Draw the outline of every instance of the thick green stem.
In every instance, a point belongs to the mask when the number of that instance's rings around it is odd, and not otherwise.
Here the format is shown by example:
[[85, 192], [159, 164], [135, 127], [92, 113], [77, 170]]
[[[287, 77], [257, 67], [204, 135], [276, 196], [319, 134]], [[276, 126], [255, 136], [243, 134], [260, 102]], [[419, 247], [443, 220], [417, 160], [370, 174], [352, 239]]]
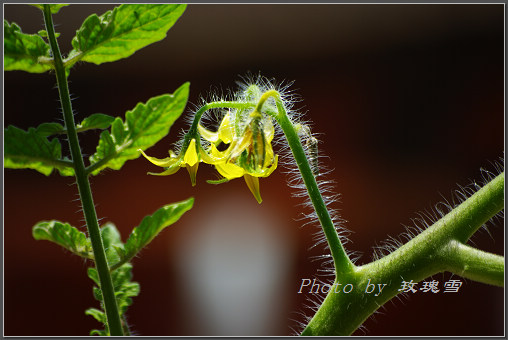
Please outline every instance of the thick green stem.
[[62, 104], [65, 125], [68, 132], [68, 139], [75, 170], [75, 174], [83, 209], [84, 215], [93, 249], [96, 267], [98, 272], [110, 334], [114, 336], [123, 335], [121, 322], [116, 301], [114, 288], [110, 274], [98, 223], [94, 204], [91, 191], [80, 148], [73, 115], [66, 74], [61, 55], [55, 35], [51, 12], [49, 5], [44, 5], [44, 16], [46, 29], [51, 48], [53, 54], [55, 70], [59, 92], [60, 99]]
[[[504, 173], [502, 173], [438, 221], [392, 253], [378, 260], [356, 268], [355, 274], [349, 277], [349, 282], [356, 288], [351, 294], [329, 293], [318, 311], [301, 335], [350, 335], [373, 313], [381, 306], [399, 293], [402, 281], [410, 282], [411, 280], [416, 283], [439, 272], [449, 271], [480, 282], [497, 285], [503, 285], [504, 265], [502, 257], [477, 250], [461, 243], [466, 242], [469, 236], [503, 208], [504, 196]], [[376, 296], [374, 292], [369, 293], [369, 284], [381, 285], [383, 290]]]

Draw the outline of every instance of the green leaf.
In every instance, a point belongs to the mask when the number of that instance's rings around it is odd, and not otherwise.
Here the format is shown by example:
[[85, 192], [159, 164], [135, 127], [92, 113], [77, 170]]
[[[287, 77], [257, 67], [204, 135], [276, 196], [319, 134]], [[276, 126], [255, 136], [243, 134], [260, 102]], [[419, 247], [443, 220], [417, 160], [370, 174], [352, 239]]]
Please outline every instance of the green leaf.
[[[37, 34], [42, 37], [44, 38], [48, 38], [48, 34], [46, 30], [39, 30]], [[55, 32], [55, 36], [57, 39], [60, 35], [60, 33]]]
[[[140, 285], [136, 282], [131, 282], [133, 276], [132, 271], [132, 265], [129, 263], [125, 263], [112, 272], [112, 280], [114, 285], [115, 295], [121, 317], [125, 313], [127, 309], [132, 303], [131, 297], [134, 297], [138, 295], [140, 291]], [[88, 315], [91, 315], [106, 326], [106, 330], [98, 331], [95, 332], [103, 332], [107, 333], [107, 326], [104, 312], [93, 308], [91, 308], [84, 312]], [[110, 240], [105, 242], [118, 243], [119, 235], [115, 228], [108, 227], [102, 230], [106, 237], [110, 237]], [[95, 283], [98, 286], [100, 285], [97, 270], [91, 266], [88, 270], [88, 275]], [[101, 290], [94, 285], [93, 290], [94, 298], [102, 303], [103, 297]], [[106, 232], [105, 230], [110, 230]]]
[[78, 132], [81, 132], [92, 129], [105, 129], [109, 127], [113, 122], [116, 118], [105, 114], [97, 113], [91, 115], [83, 120], [77, 127]]
[[25, 34], [21, 32], [21, 28], [15, 23], [10, 24], [4, 19], [4, 71], [19, 70], [35, 73], [41, 73], [52, 69], [52, 60], [50, 54], [50, 47], [38, 34]]
[[43, 123], [36, 128], [36, 133], [41, 136], [46, 137], [57, 134], [62, 133], [65, 131], [63, 126], [61, 124], [57, 123]]
[[[49, 5], [50, 7], [51, 13], [54, 14], [58, 13], [58, 12], [62, 7], [69, 6], [69, 4], [51, 4]], [[44, 5], [42, 4], [29, 4], [36, 7], [43, 11], [44, 9]]]
[[105, 62], [110, 62], [128, 57], [140, 49], [165, 37], [167, 32], [184, 12], [186, 5], [178, 4], [124, 4], [99, 16], [93, 14], [85, 20], [72, 41], [73, 50], [69, 53], [69, 58], [73, 63], [79, 60], [90, 62], [98, 65]]
[[119, 253], [123, 248], [123, 244], [121, 240], [121, 237], [119, 232], [113, 223], [106, 223], [101, 229], [101, 234], [107, 258], [109, 264], [115, 263], [119, 261], [120, 257], [123, 253]]
[[43, 221], [36, 224], [32, 230], [33, 237], [37, 240], [46, 240], [51, 241], [61, 246], [79, 256], [90, 259], [93, 259], [93, 254], [90, 240], [85, 235], [85, 234], [69, 224], [53, 220], [54, 221]]
[[26, 131], [10, 125], [4, 132], [4, 167], [13, 169], [30, 168], [38, 171], [47, 176], [51, 173], [54, 168], [58, 169], [63, 176], [70, 176], [74, 174], [73, 168], [70, 162], [61, 159], [61, 146], [59, 140], [55, 138], [50, 141], [45, 137], [38, 133], [36, 129], [32, 128]]
[[135, 282], [127, 282], [122, 286], [120, 290], [116, 292], [117, 302], [120, 313], [124, 314], [129, 306], [133, 303], [131, 297], [138, 296], [140, 291], [140, 287], [139, 283]]
[[87, 274], [89, 278], [93, 280], [99, 287], [100, 283], [97, 270], [93, 267], [89, 267], [87, 270]]
[[102, 323], [106, 323], [107, 322], [106, 318], [105, 313], [97, 309], [93, 308], [90, 308], [85, 311], [86, 316], [87, 315], [89, 315], [93, 317], [98, 321]]
[[134, 297], [138, 295], [140, 291], [140, 285], [136, 282], [131, 282], [132, 278], [132, 266], [130, 263], [126, 263], [117, 269], [112, 273], [112, 279], [114, 284], [118, 307], [122, 316], [126, 311], [128, 306], [132, 305], [132, 301], [131, 297]]
[[109, 336], [109, 332], [108, 332], [104, 330], [98, 330], [94, 329], [90, 331], [90, 336]]
[[187, 200], [167, 205], [159, 209], [152, 216], [146, 216], [138, 227], [134, 228], [124, 247], [125, 249], [127, 259], [131, 259], [133, 257], [144, 247], [148, 244], [165, 228], [176, 222], [184, 213], [192, 208], [194, 200], [192, 197]]
[[94, 297], [97, 301], [101, 301], [101, 302], [103, 301], [103, 297], [101, 289], [97, 288], [99, 287], [94, 286], [93, 289], [93, 293]]
[[117, 117], [111, 127], [111, 132], [106, 130], [101, 133], [100, 139], [95, 154], [90, 157], [91, 169], [94, 175], [98, 174], [102, 169], [109, 168], [116, 170], [120, 169], [127, 160], [135, 159], [140, 156], [138, 149], [144, 150], [152, 146], [168, 134], [171, 126], [184, 110], [187, 100], [189, 92], [189, 83], [186, 83], [181, 86], [171, 95], [167, 94], [152, 98], [145, 103], [138, 103], [134, 109], [126, 113], [126, 123]]

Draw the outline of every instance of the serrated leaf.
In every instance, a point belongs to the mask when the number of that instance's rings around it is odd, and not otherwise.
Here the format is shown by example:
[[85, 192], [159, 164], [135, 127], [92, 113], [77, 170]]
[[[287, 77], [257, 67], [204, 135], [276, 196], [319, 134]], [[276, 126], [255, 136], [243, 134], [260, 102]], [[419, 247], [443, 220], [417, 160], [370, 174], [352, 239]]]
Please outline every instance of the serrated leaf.
[[[105, 162], [116, 156], [118, 154], [116, 150], [117, 146], [114, 141], [109, 131], [102, 131], [97, 148], [96, 153], [90, 157], [90, 163], [92, 164], [97, 163], [101, 161]], [[102, 168], [106, 168], [108, 163], [106, 163], [92, 174], [97, 174]]]
[[165, 228], [176, 222], [184, 213], [192, 208], [194, 200], [192, 197], [184, 201], [167, 205], [159, 209], [152, 216], [146, 216], [138, 227], [134, 228], [124, 247], [126, 254], [126, 258], [130, 259], [136, 255], [140, 250], [148, 244]]
[[37, 240], [46, 240], [51, 241], [61, 246], [79, 256], [90, 259], [93, 259], [93, 255], [91, 243], [84, 233], [69, 224], [53, 220], [54, 221], [43, 221], [36, 224], [32, 230], [33, 237]]
[[95, 308], [90, 308], [86, 310], [85, 309], [85, 314], [93, 317], [98, 321], [102, 323], [106, 323], [107, 322], [105, 313]]
[[57, 134], [62, 133], [65, 131], [63, 126], [61, 124], [51, 122], [53, 123], [43, 123], [36, 128], [36, 133], [41, 136], [46, 137]]
[[120, 259], [120, 255], [118, 253], [118, 249], [123, 249], [123, 244], [121, 240], [121, 237], [119, 232], [113, 223], [106, 223], [101, 229], [101, 234], [106, 255], [109, 264], [116, 263]]
[[132, 278], [132, 266], [130, 263], [126, 263], [112, 273], [112, 278], [115, 289], [115, 295], [117, 300], [117, 304], [121, 314], [124, 314], [128, 306], [132, 305], [132, 299], [130, 298], [138, 295], [140, 291], [140, 285], [136, 282], [131, 282]]
[[167, 32], [184, 12], [186, 5], [178, 4], [124, 4], [99, 16], [93, 14], [86, 19], [72, 40], [73, 49], [69, 55], [69, 59], [81, 60], [97, 64], [114, 61], [128, 57], [140, 49], [165, 37]]
[[129, 306], [133, 303], [131, 297], [138, 296], [140, 291], [140, 285], [136, 282], [128, 282], [122, 286], [122, 289], [116, 293], [118, 307], [120, 310], [120, 314], [124, 314]]
[[118, 117], [113, 123], [111, 127], [111, 134], [115, 142], [115, 143], [120, 144], [124, 143], [128, 135], [128, 130], [126, 129], [124, 124], [121, 118]]
[[129, 132], [129, 138], [134, 141], [131, 146], [132, 149], [145, 149], [152, 146], [157, 142], [168, 134], [170, 128], [183, 111], [187, 102], [189, 91], [189, 83], [185, 83], [175, 91], [173, 95], [165, 95], [153, 98], [145, 104], [139, 103], [133, 110], [126, 113], [126, 121]]
[[10, 24], [4, 19], [4, 71], [19, 70], [35, 73], [41, 73], [52, 69], [50, 58], [50, 47], [38, 34], [26, 34], [22, 33], [21, 28], [15, 23]]
[[116, 170], [120, 169], [126, 161], [134, 159], [140, 156], [138, 149], [144, 150], [152, 146], [168, 134], [170, 128], [175, 121], [182, 113], [186, 105], [189, 92], [189, 83], [186, 83], [181, 86], [171, 95], [167, 94], [152, 98], [145, 103], [138, 103], [134, 109], [126, 113], [126, 122], [122, 122], [121, 118], [116, 118], [111, 127], [111, 132], [107, 131], [102, 131], [96, 153], [90, 157], [90, 162], [92, 166], [97, 163], [99, 163], [91, 173], [95, 175], [105, 168], [110, 168]]
[[[62, 7], [69, 6], [69, 4], [50, 4], [50, 10], [52, 14], [56, 14]], [[44, 8], [44, 5], [42, 4], [29, 4], [36, 7], [42, 10], [43, 12]]]
[[103, 301], [103, 297], [101, 289], [97, 288], [99, 287], [94, 286], [93, 289], [93, 293], [94, 297], [97, 301], [101, 301], [101, 302]]
[[[140, 285], [136, 282], [131, 282], [132, 276], [132, 265], [129, 263], [125, 263], [117, 269], [112, 271], [112, 279], [114, 287], [117, 304], [121, 317], [125, 313], [127, 309], [132, 303], [131, 297], [134, 297], [138, 295], [140, 291]], [[107, 324], [100, 319], [105, 316], [104, 312], [93, 308], [91, 308], [87, 314], [92, 316], [105, 324], [106, 328], [105, 332], [107, 333]], [[99, 280], [96, 268], [88, 268], [88, 276], [99, 286]], [[94, 298], [101, 302], [102, 307], [103, 298], [101, 290], [94, 285], [93, 290]], [[112, 239], [117, 240], [117, 236], [113, 236]], [[105, 331], [96, 331], [100, 333]], [[114, 232], [110, 235], [116, 234]]]
[[97, 113], [91, 115], [83, 120], [77, 127], [78, 132], [82, 132], [91, 129], [105, 129], [109, 127], [113, 122], [116, 118], [105, 114]]
[[132, 264], [128, 263], [125, 263], [117, 269], [113, 271], [112, 275], [112, 279], [115, 290], [117, 292], [121, 290], [123, 285], [131, 280], [133, 275], [132, 274]]
[[97, 285], [100, 285], [100, 283], [97, 270], [93, 267], [89, 267], [87, 270], [87, 274], [89, 278], [93, 280]]
[[38, 133], [36, 129], [32, 128], [26, 131], [10, 125], [4, 132], [4, 167], [7, 168], [17, 169], [28, 168], [36, 170], [47, 176], [51, 173], [54, 168], [58, 169], [63, 176], [70, 176], [75, 173], [71, 165], [61, 159], [61, 146], [59, 140], [55, 138], [50, 141], [45, 137]]

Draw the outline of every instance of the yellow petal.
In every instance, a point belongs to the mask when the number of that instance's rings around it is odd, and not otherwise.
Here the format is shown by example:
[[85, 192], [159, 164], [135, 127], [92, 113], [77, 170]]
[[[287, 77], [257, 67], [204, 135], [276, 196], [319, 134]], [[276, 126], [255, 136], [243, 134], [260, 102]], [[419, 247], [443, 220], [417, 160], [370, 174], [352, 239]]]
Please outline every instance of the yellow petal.
[[234, 126], [231, 121], [230, 116], [230, 112], [228, 112], [224, 117], [219, 127], [218, 132], [218, 136], [221, 141], [226, 144], [230, 144], [233, 140], [234, 132]]
[[276, 155], [274, 159], [274, 161], [271, 167], [265, 170], [265, 172], [259, 177], [267, 177], [277, 168], [278, 160], [278, 155]]
[[148, 172], [147, 174], [151, 175], [160, 176], [164, 176], [171, 175], [177, 172], [180, 168], [180, 166], [176, 166], [175, 164], [175, 166], [168, 168], [166, 171], [159, 173]]
[[243, 176], [245, 174], [245, 170], [242, 168], [231, 163], [226, 162], [222, 162], [222, 163], [215, 164], [215, 166], [217, 170], [221, 175], [229, 180]]
[[259, 180], [259, 178], [257, 177], [252, 176], [248, 174], [244, 174], [244, 179], [247, 185], [259, 204], [261, 204], [262, 200], [260, 193]]
[[246, 149], [252, 144], [252, 131], [248, 125], [243, 134], [244, 135], [234, 140], [226, 151], [229, 155], [230, 158], [235, 159]]
[[274, 136], [274, 127], [271, 118], [266, 118], [265, 120], [263, 130], [264, 128], [264, 134], [267, 142], [270, 143], [272, 140]]
[[217, 132], [213, 132], [205, 128], [199, 124], [198, 125], [198, 131], [201, 136], [206, 140], [212, 143], [215, 143], [219, 141], [219, 133]]
[[194, 166], [186, 165], [186, 167], [189, 173], [191, 181], [192, 186], [195, 186], [196, 184], [196, 177], [199, 164], [199, 162], [197, 162]]
[[265, 168], [271, 165], [274, 161], [274, 155], [273, 148], [270, 142], [266, 146], [264, 163], [263, 166]]
[[190, 142], [184, 156], [183, 162], [189, 165], [190, 166], [194, 166], [199, 160], [198, 155], [196, 149], [196, 140], [193, 138]]
[[226, 161], [226, 158], [223, 152], [218, 151], [214, 144], [211, 144], [211, 146], [210, 153], [207, 152], [201, 148], [200, 148], [199, 152], [199, 156], [201, 160], [207, 164], [213, 165]]
[[170, 167], [176, 163], [178, 159], [175, 157], [168, 157], [163, 159], [159, 159], [154, 157], [151, 157], [147, 155], [140, 149], [137, 151], [140, 151], [144, 157], [152, 163], [158, 166], [163, 167]]

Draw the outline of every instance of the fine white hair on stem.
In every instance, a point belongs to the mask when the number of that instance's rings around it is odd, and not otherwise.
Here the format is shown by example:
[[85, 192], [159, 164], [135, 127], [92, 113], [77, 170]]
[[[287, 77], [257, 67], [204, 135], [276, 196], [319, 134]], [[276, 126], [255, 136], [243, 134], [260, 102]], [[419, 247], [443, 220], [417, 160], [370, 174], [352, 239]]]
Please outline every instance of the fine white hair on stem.
[[[422, 211], [416, 213], [417, 217], [411, 219], [413, 226], [404, 226], [405, 231], [400, 234], [396, 237], [390, 236], [384, 241], [374, 247], [372, 258], [375, 261], [391, 253], [426, 229], [432, 225], [474, 194], [481, 188], [504, 170], [503, 161], [503, 157], [497, 162], [491, 164], [493, 170], [480, 169], [481, 179], [480, 183], [474, 180], [465, 186], [457, 184], [458, 188], [451, 191], [451, 202], [441, 194], [442, 200], [429, 209]], [[504, 218], [504, 211], [502, 210], [494, 216], [477, 231], [481, 232], [485, 232], [491, 235], [487, 227], [488, 224], [494, 223], [498, 220]], [[470, 239], [469, 242], [474, 244], [474, 240]]]
[[[295, 333], [292, 335], [299, 335], [304, 329], [310, 321], [313, 315], [315, 315], [317, 311], [321, 305], [327, 294], [321, 291], [321, 287], [327, 285], [331, 287], [330, 289], [334, 289], [332, 284], [334, 283], [333, 278], [325, 278], [325, 280], [322, 280], [316, 277], [311, 281], [319, 288], [306, 293], [309, 293], [305, 295], [305, 301], [299, 311], [292, 312], [304, 320], [303, 321], [291, 319], [295, 324], [294, 326], [290, 326], [291, 330]], [[314, 287], [309, 288], [314, 289]]]
[[[330, 179], [332, 171], [325, 166], [323, 160], [327, 159], [321, 149], [321, 135], [311, 131], [312, 123], [304, 118], [301, 112], [293, 109], [294, 103], [299, 99], [294, 93], [289, 91], [289, 87], [292, 83], [275, 86], [273, 82], [261, 77], [257, 77], [254, 83], [263, 88], [262, 92], [274, 89], [279, 92], [290, 120], [295, 128], [299, 128], [300, 141], [310, 164], [321, 196], [343, 245], [349, 242], [348, 236], [351, 232], [344, 227], [345, 221], [341, 217], [335, 205], [340, 202], [340, 194], [335, 193], [335, 181]], [[274, 145], [279, 155], [279, 163], [284, 170], [287, 178], [288, 186], [293, 189], [291, 195], [301, 201], [297, 204], [304, 210], [295, 219], [302, 223], [302, 228], [311, 225], [317, 229], [313, 234], [313, 244], [310, 249], [321, 247], [325, 254], [311, 257], [311, 261], [319, 263], [316, 275], [316, 280], [324, 284], [319, 278], [323, 278], [332, 283], [335, 277], [335, 272], [333, 259], [330, 254], [328, 244], [320, 223], [297, 165], [281, 128], [276, 124]], [[307, 303], [298, 315], [314, 315], [327, 294], [311, 294], [306, 296]], [[305, 322], [297, 321], [293, 329], [301, 332], [305, 326], [310, 320], [310, 316], [305, 318]], [[347, 252], [354, 263], [360, 256], [355, 252]], [[245, 82], [242, 88], [247, 90], [249, 82]], [[307, 314], [310, 309], [311, 313]]]

